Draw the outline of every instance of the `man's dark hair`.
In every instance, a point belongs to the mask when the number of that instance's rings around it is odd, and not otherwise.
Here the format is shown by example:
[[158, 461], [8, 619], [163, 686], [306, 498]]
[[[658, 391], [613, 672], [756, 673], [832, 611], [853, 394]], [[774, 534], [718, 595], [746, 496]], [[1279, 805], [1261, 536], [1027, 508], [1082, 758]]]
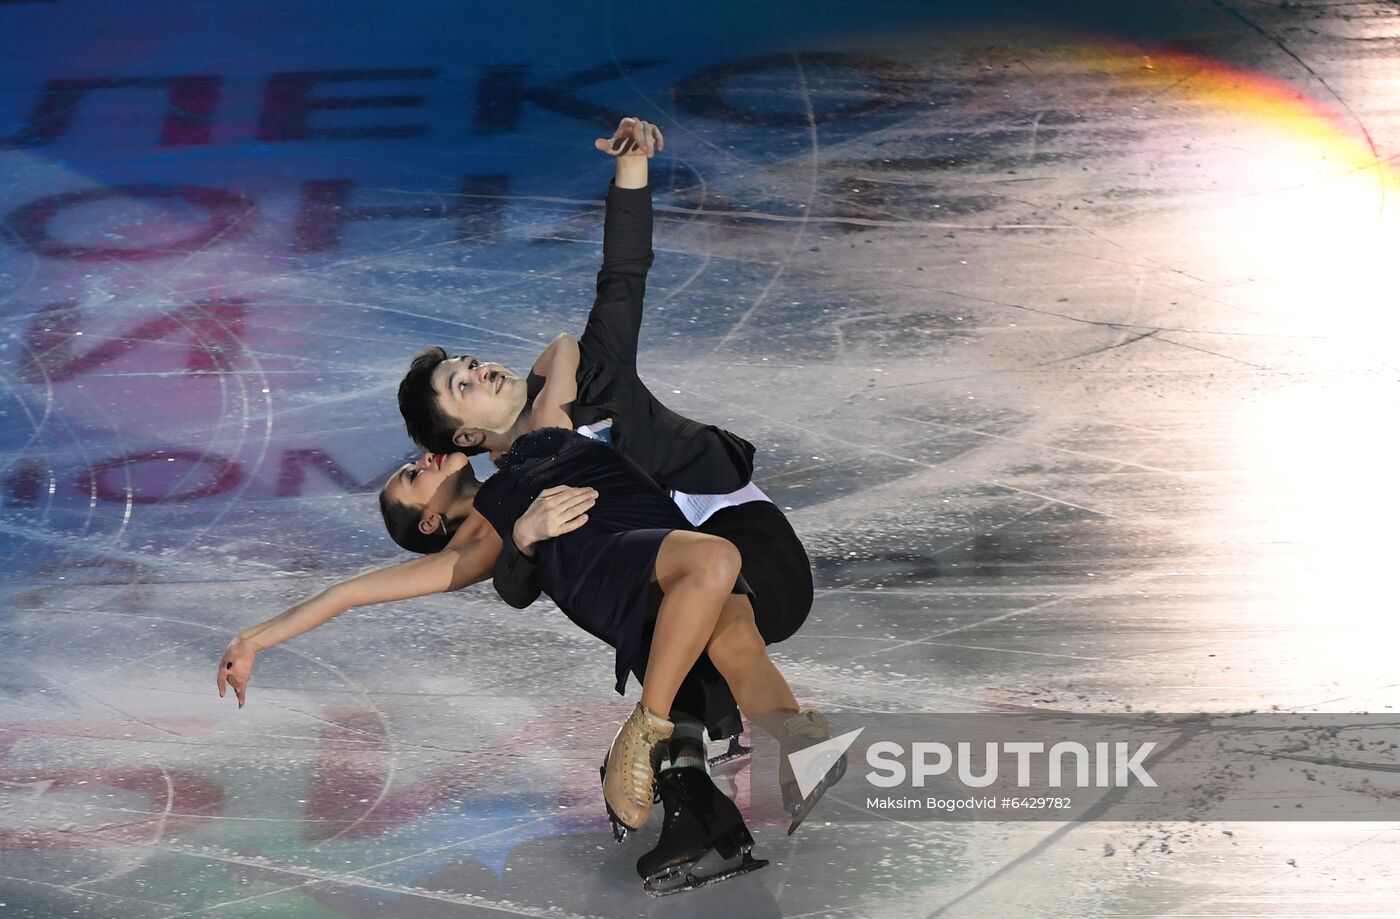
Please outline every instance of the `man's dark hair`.
[[438, 394], [432, 386], [432, 375], [437, 366], [449, 357], [445, 349], [435, 346], [423, 350], [414, 357], [398, 388], [398, 405], [409, 435], [415, 443], [435, 453], [461, 452], [470, 455], [486, 451], [484, 446], [466, 448], [458, 446], [453, 442], [453, 436], [460, 423], [440, 408], [437, 399]]
[[430, 534], [423, 534], [419, 528], [421, 513], [409, 505], [390, 499], [382, 489], [378, 497], [382, 517], [389, 534], [396, 544], [409, 551], [426, 555], [440, 551], [447, 546], [451, 535], [440, 530]]

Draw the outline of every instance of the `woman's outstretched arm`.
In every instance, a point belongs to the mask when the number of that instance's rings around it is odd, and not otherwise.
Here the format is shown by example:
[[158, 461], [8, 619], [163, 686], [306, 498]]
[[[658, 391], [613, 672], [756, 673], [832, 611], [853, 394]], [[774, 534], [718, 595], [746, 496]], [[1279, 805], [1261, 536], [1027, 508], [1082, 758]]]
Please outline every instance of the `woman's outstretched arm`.
[[530, 423], [532, 429], [553, 426], [571, 428], [570, 411], [577, 398], [577, 376], [580, 354], [577, 342], [569, 333], [561, 333], [544, 350], [531, 368], [531, 373], [546, 379], [531, 408]]
[[336, 583], [274, 617], [242, 631], [231, 641], [218, 666], [217, 687], [222, 698], [228, 685], [233, 687], [241, 708], [244, 704], [256, 653], [316, 628], [349, 609], [455, 590], [489, 578], [502, 543], [492, 527], [479, 514], [471, 513], [463, 523], [451, 543], [439, 552], [361, 574]]

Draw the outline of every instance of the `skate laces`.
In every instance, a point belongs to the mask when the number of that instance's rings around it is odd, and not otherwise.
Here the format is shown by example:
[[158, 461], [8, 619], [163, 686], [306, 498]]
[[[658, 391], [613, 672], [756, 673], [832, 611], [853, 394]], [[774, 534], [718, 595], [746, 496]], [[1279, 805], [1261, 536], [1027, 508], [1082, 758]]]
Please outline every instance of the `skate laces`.
[[668, 793], [673, 797], [676, 803], [681, 804], [692, 803], [697, 800], [697, 796], [690, 787], [690, 783], [684, 780], [681, 776], [668, 774], [679, 770], [669, 770], [661, 774], [658, 783], [662, 785], [661, 792], [664, 800]]
[[626, 764], [627, 774], [631, 778], [629, 796], [634, 803], [644, 805], [654, 798], [656, 791], [656, 775], [660, 762], [659, 747], [668, 737], [652, 724], [647, 712], [639, 706], [631, 717], [636, 722], [636, 729], [624, 732], [622, 756]]

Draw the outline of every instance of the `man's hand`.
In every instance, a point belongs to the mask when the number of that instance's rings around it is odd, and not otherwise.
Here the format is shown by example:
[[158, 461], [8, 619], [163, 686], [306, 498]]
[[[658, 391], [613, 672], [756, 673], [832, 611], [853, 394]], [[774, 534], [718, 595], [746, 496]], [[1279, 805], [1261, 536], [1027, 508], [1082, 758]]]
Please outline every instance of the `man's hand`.
[[523, 555], [533, 556], [533, 548], [536, 543], [562, 535], [582, 527], [587, 521], [587, 512], [596, 502], [598, 495], [596, 489], [566, 486], [557, 486], [542, 491], [527, 510], [517, 521], [513, 530], [514, 542]]
[[664, 149], [664, 138], [660, 130], [655, 124], [633, 117], [623, 118], [612, 138], [599, 138], [595, 140], [595, 148], [615, 157], [652, 157], [655, 153]]
[[235, 638], [228, 647], [219, 663], [216, 680], [220, 698], [225, 697], [226, 685], [233, 687], [240, 709], [245, 705], [247, 687], [253, 667], [256, 653], [250, 643], [240, 638]]

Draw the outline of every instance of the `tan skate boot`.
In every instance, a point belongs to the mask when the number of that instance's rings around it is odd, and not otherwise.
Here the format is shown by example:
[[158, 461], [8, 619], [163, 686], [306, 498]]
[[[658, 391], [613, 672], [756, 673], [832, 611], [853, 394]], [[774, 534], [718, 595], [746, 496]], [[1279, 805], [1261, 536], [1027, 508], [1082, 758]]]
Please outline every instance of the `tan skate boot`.
[[788, 831], [789, 836], [800, 825], [826, 791], [844, 776], [846, 769], [846, 757], [844, 753], [829, 766], [820, 781], [806, 796], [802, 794], [789, 758], [791, 754], [830, 739], [829, 725], [822, 713], [813, 709], [804, 709], [782, 721], [779, 731], [780, 755], [779, 778], [785, 808], [793, 818]]
[[639, 703], [615, 736], [603, 772], [604, 795], [615, 838], [621, 843], [627, 831], [638, 829], [645, 824], [652, 808], [655, 794], [655, 777], [664, 748], [673, 731], [672, 722], [651, 713]]

